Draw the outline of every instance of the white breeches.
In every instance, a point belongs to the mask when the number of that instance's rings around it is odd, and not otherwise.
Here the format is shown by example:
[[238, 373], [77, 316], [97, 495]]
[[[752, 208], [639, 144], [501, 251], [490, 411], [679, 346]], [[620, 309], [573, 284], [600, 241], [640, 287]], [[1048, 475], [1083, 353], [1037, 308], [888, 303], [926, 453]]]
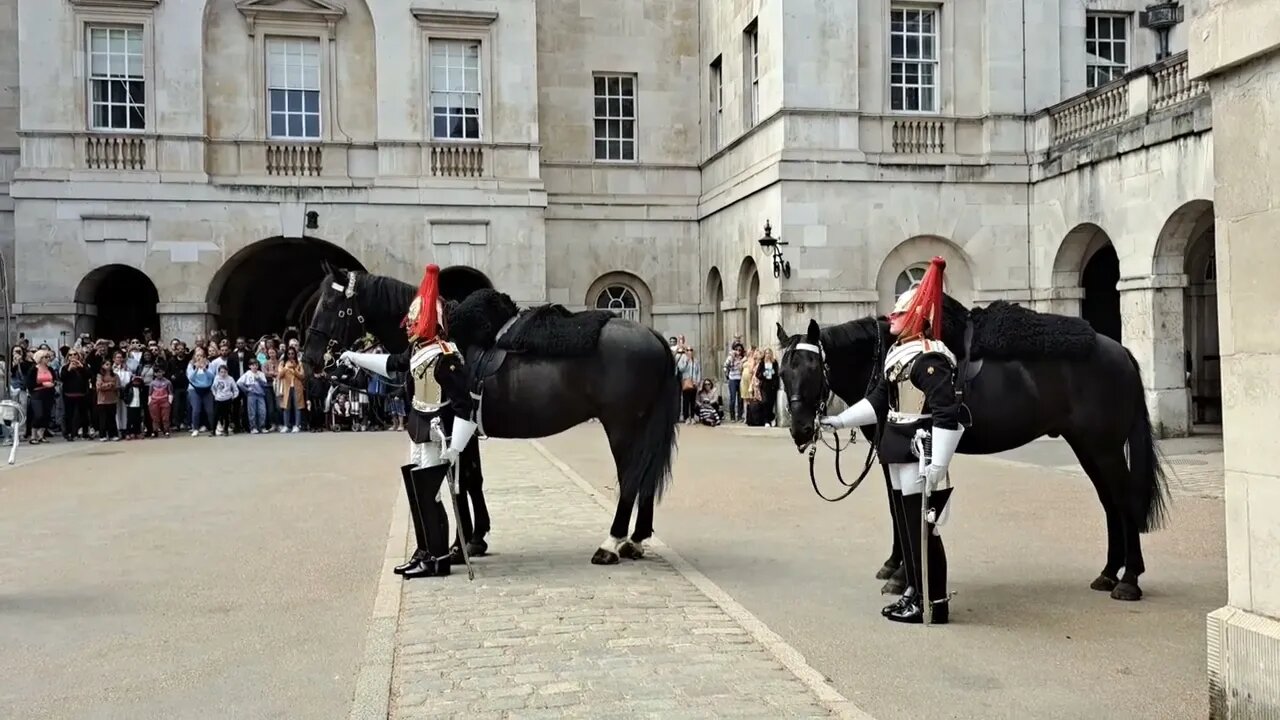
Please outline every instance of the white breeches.
[[[892, 464], [888, 466], [890, 479], [893, 489], [901, 491], [903, 495], [922, 495], [925, 481], [920, 475], [918, 463], [910, 464]], [[947, 502], [937, 520], [934, 524], [939, 526], [945, 524], [949, 518], [952, 500], [948, 498]]]
[[[436, 443], [415, 443], [411, 441], [408, 462], [418, 467], [423, 468], [444, 464], [440, 454], [440, 446]], [[447, 512], [452, 516], [452, 503], [449, 499], [449, 482], [447, 479], [441, 486], [435, 499], [446, 504]]]

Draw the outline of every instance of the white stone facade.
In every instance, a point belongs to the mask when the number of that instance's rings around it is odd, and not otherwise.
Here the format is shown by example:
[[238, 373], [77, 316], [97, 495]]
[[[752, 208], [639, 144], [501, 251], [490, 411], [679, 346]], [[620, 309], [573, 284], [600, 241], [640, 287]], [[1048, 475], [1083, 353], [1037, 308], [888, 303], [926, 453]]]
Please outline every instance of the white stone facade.
[[[28, 334], [51, 341], [92, 327], [110, 265], [135, 268], [154, 284], [160, 334], [193, 334], [213, 324], [255, 329], [251, 315], [269, 305], [303, 308], [321, 257], [416, 282], [425, 263], [472, 267], [520, 302], [555, 301], [577, 308], [607, 301], [700, 348], [706, 375], [721, 361], [725, 340], [737, 334], [769, 344], [776, 321], [793, 330], [813, 316], [827, 323], [887, 308], [909, 270], [939, 253], [949, 259], [948, 291], [968, 303], [1012, 299], [1066, 312], [1096, 312], [1082, 285], [1087, 264], [1109, 240], [1118, 258], [1124, 339], [1144, 365], [1151, 402], [1166, 433], [1185, 433], [1192, 413], [1183, 370], [1183, 347], [1209, 357], [1203, 337], [1182, 341], [1183, 316], [1208, 317], [1202, 303], [1186, 313], [1183, 296], [1192, 294], [1185, 257], [1212, 223], [1212, 147], [1207, 98], [1176, 57], [1156, 65], [1156, 34], [1138, 26], [1141, 1], [989, 0], [978, 13], [956, 0], [900, 4], [886, 0], [539, 0], [0, 0], [0, 15], [17, 12], [23, 42], [0, 44], [0, 190], [4, 189], [5, 148], [21, 144], [21, 164], [13, 170], [17, 242], [4, 245], [16, 268], [14, 300]], [[124, 125], [146, 116], [140, 130], [94, 130], [95, 57], [111, 66], [111, 36], [94, 47], [94, 27], [133, 28], [119, 37], [143, 109], [114, 110]], [[757, 243], [768, 220], [792, 273], [775, 278], [772, 258]], [[1086, 59], [1088, 34], [1111, 56], [1124, 62]], [[5, 87], [21, 55], [20, 102]], [[1185, 50], [1186, 21], [1170, 34], [1170, 50]], [[1118, 80], [1083, 97], [1090, 75]], [[5, 204], [0, 196], [0, 244], [6, 241]], [[258, 281], [282, 270], [268, 294]]]

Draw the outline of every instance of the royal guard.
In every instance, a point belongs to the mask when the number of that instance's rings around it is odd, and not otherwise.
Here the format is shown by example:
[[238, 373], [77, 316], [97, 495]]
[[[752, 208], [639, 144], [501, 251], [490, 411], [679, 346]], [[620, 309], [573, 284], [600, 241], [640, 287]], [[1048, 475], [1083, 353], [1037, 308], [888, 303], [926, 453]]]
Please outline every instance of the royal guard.
[[[947, 469], [961, 438], [960, 406], [954, 390], [956, 358], [941, 340], [943, 315], [942, 291], [945, 260], [935, 256], [919, 285], [900, 296], [888, 317], [891, 334], [897, 338], [887, 353], [884, 376], [866, 397], [837, 416], [820, 418], [821, 425], [833, 428], [859, 427], [883, 422], [877, 451], [893, 485], [893, 518], [904, 541], [908, 588], [899, 600], [883, 609], [881, 614], [893, 622], [920, 623], [924, 620], [924, 602], [931, 603], [931, 623], [948, 623], [947, 561], [937, 524], [946, 520], [951, 486]], [[926, 513], [927, 539], [922, 543], [922, 513]], [[922, 496], [928, 494], [928, 510]], [[929, 559], [923, 564], [922, 553]]]
[[[475, 433], [477, 426], [462, 355], [456, 346], [448, 341], [443, 302], [439, 296], [439, 266], [430, 263], [403, 323], [410, 345], [404, 352], [394, 355], [345, 351], [338, 360], [388, 378], [390, 373], [409, 371], [405, 397], [408, 402], [406, 429], [411, 439], [409, 461], [401, 469], [415, 528], [417, 548], [408, 562], [395, 568], [395, 572], [409, 578], [450, 575], [449, 521], [446, 508], [450, 488], [445, 482], [450, 466], [455, 463]], [[448, 446], [444, 451], [432, 433], [432, 423], [436, 418], [449, 436]]]

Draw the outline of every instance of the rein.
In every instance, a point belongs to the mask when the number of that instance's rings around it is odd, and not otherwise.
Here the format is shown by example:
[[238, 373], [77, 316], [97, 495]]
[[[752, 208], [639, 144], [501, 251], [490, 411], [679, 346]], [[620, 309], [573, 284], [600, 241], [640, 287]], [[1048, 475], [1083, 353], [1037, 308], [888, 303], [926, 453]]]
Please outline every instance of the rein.
[[[365, 316], [360, 309], [356, 293], [357, 276], [355, 272], [349, 272], [346, 285], [334, 281], [330, 287], [342, 294], [345, 303], [337, 311], [336, 315], [340, 322], [343, 337], [353, 336], [360, 338], [370, 333], [367, 327]], [[308, 328], [308, 332], [319, 335], [325, 342], [330, 359], [322, 366], [326, 373], [339, 366], [337, 359], [341, 353], [334, 352], [341, 344], [331, 334], [315, 326], [313, 319], [312, 327]], [[359, 388], [329, 375], [329, 385], [355, 392], [367, 392], [367, 388]], [[404, 383], [396, 384], [386, 378], [382, 378], [384, 387], [395, 389], [404, 388]], [[358, 324], [358, 332], [354, 333], [350, 332], [352, 320]], [[366, 371], [357, 367], [355, 377]], [[354, 340], [348, 349], [354, 349]]]
[[[869, 446], [862, 470], [857, 479], [850, 483], [844, 480], [841, 469], [840, 456], [842, 450], [856, 444], [858, 428], [850, 428], [850, 440], [841, 448], [838, 430], [830, 430], [835, 446], [826, 441], [820, 420], [825, 415], [829, 402], [834, 396], [830, 381], [830, 368], [821, 341], [816, 345], [799, 341], [792, 350], [812, 352], [820, 356], [821, 384], [825, 397], [819, 403], [815, 412], [813, 437], [801, 449], [802, 453], [807, 447], [809, 473], [812, 487], [818, 496], [828, 502], [837, 502], [846, 498], [861, 485], [871, 470], [881, 433], [881, 426], [877, 422], [877, 430]], [[834, 451], [834, 465], [838, 482], [847, 489], [837, 497], [828, 497], [821, 491], [816, 480], [815, 465], [816, 450], [819, 443]], [[881, 349], [881, 337], [878, 326], [874, 336], [876, 345], [875, 362], [864, 393], [864, 397], [874, 388], [882, 371]], [[789, 399], [794, 402], [799, 399], [794, 395]]]

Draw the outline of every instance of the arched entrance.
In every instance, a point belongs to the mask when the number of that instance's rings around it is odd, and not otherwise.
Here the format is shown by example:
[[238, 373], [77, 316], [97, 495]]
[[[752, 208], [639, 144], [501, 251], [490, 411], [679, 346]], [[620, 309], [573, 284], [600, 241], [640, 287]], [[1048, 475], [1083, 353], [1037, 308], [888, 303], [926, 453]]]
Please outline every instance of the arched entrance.
[[328, 242], [313, 238], [289, 238], [275, 237], [251, 244], [230, 257], [215, 275], [209, 287], [207, 300], [219, 307], [219, 327], [232, 337], [244, 336], [251, 339], [274, 333], [282, 334], [290, 327], [305, 328], [314, 309], [325, 274], [323, 262], [349, 270], [365, 271], [364, 266], [346, 251]]
[[712, 267], [708, 274], [705, 303], [711, 308], [710, 326], [708, 335], [710, 339], [710, 350], [704, 350], [703, 355], [705, 359], [710, 361], [709, 367], [720, 368], [724, 362], [726, 349], [725, 345], [723, 312], [721, 307], [723, 300], [723, 282], [718, 268]]
[[158, 292], [154, 284], [146, 274], [135, 268], [119, 264], [100, 267], [87, 274], [78, 285], [74, 302], [92, 307], [96, 316], [88, 330], [93, 338], [124, 339], [142, 339], [148, 330], [154, 337], [158, 337], [159, 325], [157, 310]]
[[1121, 338], [1120, 294], [1117, 287], [1120, 276], [1118, 256], [1113, 246], [1108, 242], [1094, 253], [1085, 265], [1081, 274], [1081, 285], [1085, 291], [1081, 306], [1081, 316], [1091, 324], [1094, 330], [1119, 342]]
[[485, 274], [469, 266], [452, 266], [441, 269], [439, 280], [440, 286], [439, 290], [440, 296], [447, 300], [452, 300], [460, 302], [473, 292], [483, 289], [493, 289], [492, 283]]
[[739, 290], [740, 306], [745, 305], [745, 329], [744, 336], [750, 347], [760, 347], [759, 295], [760, 285], [759, 273], [753, 258], [747, 256], [741, 265], [739, 275]]

